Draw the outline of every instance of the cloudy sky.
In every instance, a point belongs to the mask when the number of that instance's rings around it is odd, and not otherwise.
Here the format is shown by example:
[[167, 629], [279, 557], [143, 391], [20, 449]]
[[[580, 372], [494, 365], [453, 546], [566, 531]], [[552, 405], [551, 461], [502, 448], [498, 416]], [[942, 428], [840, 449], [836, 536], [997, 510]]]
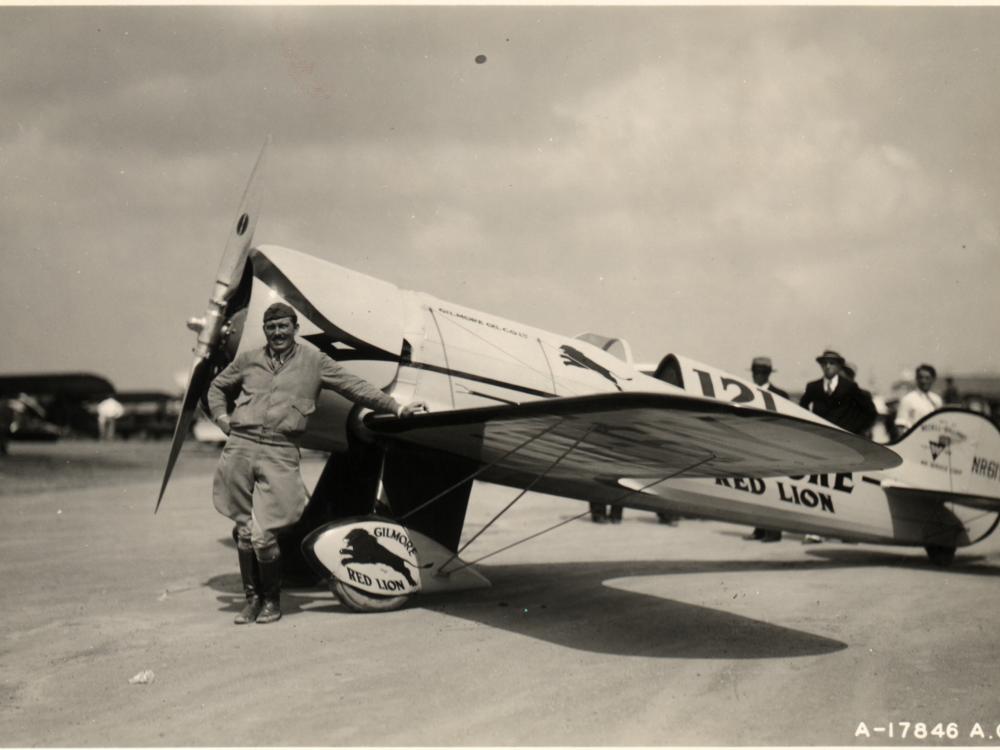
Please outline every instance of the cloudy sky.
[[3, 338], [0, 372], [79, 370], [106, 374], [118, 388], [172, 388], [176, 371], [187, 368], [194, 339], [183, 321], [202, 312], [236, 206], [266, 133], [274, 137], [257, 240], [293, 247], [412, 289], [564, 334], [594, 331], [627, 338], [640, 361], [655, 361], [671, 350], [740, 373], [758, 353], [776, 359], [778, 384], [794, 388], [819, 375], [813, 357], [831, 345], [859, 364], [862, 383], [880, 388], [921, 360], [956, 373], [1000, 371], [996, 344], [1000, 328], [1000, 8], [359, 7], [61, 8], [0, 7], [0, 219], [3, 265], [0, 305], [10, 332]]

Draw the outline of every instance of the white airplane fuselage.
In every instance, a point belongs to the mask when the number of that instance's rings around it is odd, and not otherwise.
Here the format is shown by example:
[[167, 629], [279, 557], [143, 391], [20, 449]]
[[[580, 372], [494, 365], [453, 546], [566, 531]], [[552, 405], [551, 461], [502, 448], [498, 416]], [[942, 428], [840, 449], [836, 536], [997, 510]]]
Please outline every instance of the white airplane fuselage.
[[[632, 364], [627, 345], [610, 340], [606, 348], [622, 350], [623, 359], [586, 340], [562, 336], [396, 286], [286, 248], [263, 246], [251, 251], [255, 279], [246, 320], [261, 321], [264, 308], [280, 297], [302, 311], [299, 335], [338, 359], [344, 367], [393, 394], [399, 401], [424, 400], [432, 412], [520, 403], [540, 399], [620, 391], [637, 391], [694, 395], [825, 424], [823, 420], [793, 402], [760, 389], [753, 382], [682, 357], [668, 357], [666, 381], [643, 373]], [[746, 524], [869, 542], [920, 545], [964, 546], [992, 530], [998, 514], [951, 503], [931, 494], [919, 498], [894, 491], [889, 485], [906, 484], [911, 460], [894, 469], [879, 472], [775, 478], [670, 479], [653, 488], [630, 495], [622, 504], [632, 507], [694, 515]], [[333, 451], [344, 449], [352, 405], [336, 394], [323, 391], [303, 445]], [[240, 350], [264, 345], [262, 331], [251, 321], [239, 342]], [[642, 488], [636, 480], [621, 480], [622, 490]], [[969, 472], [971, 467], [944, 468], [944, 472]]]

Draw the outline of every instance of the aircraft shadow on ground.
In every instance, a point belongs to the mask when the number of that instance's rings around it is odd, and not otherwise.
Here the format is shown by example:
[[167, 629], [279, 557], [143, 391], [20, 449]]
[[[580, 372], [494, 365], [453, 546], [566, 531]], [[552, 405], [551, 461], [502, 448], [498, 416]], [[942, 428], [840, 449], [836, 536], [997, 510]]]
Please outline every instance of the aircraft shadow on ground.
[[[671, 658], [708, 658], [731, 659], [777, 658], [831, 653], [846, 648], [843, 642], [717, 609], [619, 589], [602, 583], [608, 579], [696, 572], [690, 563], [671, 561], [538, 564], [485, 567], [481, 569], [494, 585], [488, 589], [416, 597], [410, 605], [575, 649], [616, 655]], [[291, 617], [306, 609], [360, 618], [379, 616], [351, 614], [322, 586], [291, 586], [282, 591], [282, 612]], [[220, 610], [236, 614], [244, 603], [239, 574], [231, 573], [214, 576], [205, 583], [219, 593]], [[726, 564], [719, 570], [746, 570], [744, 565]]]
[[825, 654], [845, 649], [845, 643], [789, 627], [784, 627], [717, 608], [686, 603], [657, 596], [620, 589], [604, 581], [634, 577], [663, 576], [689, 571], [690, 563], [670, 561], [623, 561], [615, 562], [513, 565], [482, 568], [493, 588], [452, 595], [429, 596], [417, 606], [571, 648], [611, 655], [695, 659], [764, 659]]
[[743, 560], [675, 560], [540, 564], [482, 567], [482, 572], [493, 582], [493, 588], [450, 596], [429, 597], [419, 606], [566, 646], [596, 652], [650, 657], [748, 659], [773, 658], [826, 654], [847, 648], [847, 644], [815, 634], [743, 616], [723, 609], [685, 603], [657, 596], [617, 589], [611, 579], [710, 573], [799, 572], [857, 567], [893, 567], [977, 575], [999, 575], [997, 567], [977, 565], [984, 557], [966, 557], [947, 568], [932, 565], [925, 558], [897, 556], [890, 552], [852, 548], [808, 550], [813, 559], [793, 561]]
[[[962, 557], [952, 567], [938, 567], [921, 558], [862, 548], [835, 549], [827, 547], [808, 550], [809, 560], [662, 560], [516, 564], [479, 567], [493, 585], [487, 589], [416, 597], [411, 605], [567, 647], [613, 655], [674, 658], [764, 659], [828, 654], [848, 647], [841, 641], [737, 614], [723, 609], [680, 602], [662, 597], [624, 590], [604, 583], [613, 579], [712, 573], [804, 572], [829, 569], [887, 567], [920, 569], [932, 572], [984, 575], [1000, 575], [998, 568], [976, 564], [984, 557]], [[378, 617], [351, 613], [323, 586], [304, 582], [286, 586], [282, 593], [282, 611], [288, 617], [306, 610], [355, 617]], [[220, 610], [236, 612], [244, 605], [240, 577], [235, 571], [210, 578], [205, 584], [219, 592]]]

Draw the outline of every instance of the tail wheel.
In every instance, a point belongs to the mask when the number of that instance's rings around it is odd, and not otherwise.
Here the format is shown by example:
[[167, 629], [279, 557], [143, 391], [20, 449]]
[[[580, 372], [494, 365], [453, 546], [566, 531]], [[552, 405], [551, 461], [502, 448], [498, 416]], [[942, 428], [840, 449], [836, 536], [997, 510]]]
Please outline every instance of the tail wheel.
[[925, 550], [931, 563], [941, 566], [948, 566], [953, 562], [957, 548], [948, 546], [936, 545], [926, 545]]
[[334, 578], [330, 584], [330, 588], [345, 606], [355, 612], [383, 612], [397, 610], [403, 607], [410, 598], [410, 595], [382, 596], [361, 591]]

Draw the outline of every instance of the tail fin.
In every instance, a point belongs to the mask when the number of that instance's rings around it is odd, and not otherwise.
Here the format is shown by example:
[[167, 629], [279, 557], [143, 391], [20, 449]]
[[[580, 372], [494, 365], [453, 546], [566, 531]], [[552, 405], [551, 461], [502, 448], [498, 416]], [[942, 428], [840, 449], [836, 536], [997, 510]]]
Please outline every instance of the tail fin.
[[960, 409], [944, 409], [926, 416], [890, 447], [903, 458], [903, 464], [887, 473], [882, 486], [896, 488], [949, 494], [948, 501], [988, 510], [1000, 511], [1000, 430], [989, 420], [980, 414]]

